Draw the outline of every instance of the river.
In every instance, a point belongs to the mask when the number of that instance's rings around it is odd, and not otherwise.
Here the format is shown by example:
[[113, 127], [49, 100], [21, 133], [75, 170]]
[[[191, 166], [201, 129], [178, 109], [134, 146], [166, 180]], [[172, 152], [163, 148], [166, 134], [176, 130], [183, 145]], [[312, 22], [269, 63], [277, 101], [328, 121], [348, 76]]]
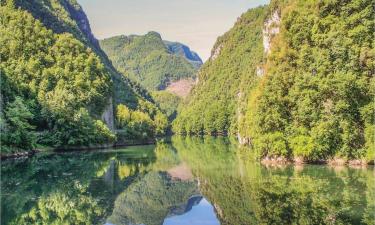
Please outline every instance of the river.
[[227, 138], [190, 138], [174, 137], [171, 143], [159, 143], [155, 145], [129, 147], [118, 149], [82, 152], [56, 153], [40, 153], [30, 158], [3, 161], [1, 165], [1, 224], [95, 224], [118, 225], [122, 224], [167, 225], [207, 225], [288, 224], [374, 224], [375, 200], [375, 176], [373, 167], [360, 168], [334, 167], [319, 165], [286, 165], [262, 166], [248, 150], [239, 149], [237, 143]]

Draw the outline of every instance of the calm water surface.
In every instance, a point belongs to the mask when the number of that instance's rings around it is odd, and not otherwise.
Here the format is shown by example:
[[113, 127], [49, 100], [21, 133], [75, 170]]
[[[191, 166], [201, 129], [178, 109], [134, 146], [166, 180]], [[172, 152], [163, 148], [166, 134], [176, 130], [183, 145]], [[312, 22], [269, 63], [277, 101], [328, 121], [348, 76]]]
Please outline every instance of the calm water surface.
[[237, 149], [237, 145], [224, 138], [188, 138], [174, 138], [171, 144], [160, 143], [155, 146], [144, 146], [104, 151], [51, 154], [39, 154], [29, 159], [2, 162], [1, 191], [1, 224], [97, 224], [118, 225], [122, 224], [167, 225], [211, 225], [226, 224], [230, 225], [265, 224], [374, 224], [375, 202], [375, 177], [373, 168], [360, 169], [320, 166], [289, 166], [265, 167], [253, 161], [250, 152]]

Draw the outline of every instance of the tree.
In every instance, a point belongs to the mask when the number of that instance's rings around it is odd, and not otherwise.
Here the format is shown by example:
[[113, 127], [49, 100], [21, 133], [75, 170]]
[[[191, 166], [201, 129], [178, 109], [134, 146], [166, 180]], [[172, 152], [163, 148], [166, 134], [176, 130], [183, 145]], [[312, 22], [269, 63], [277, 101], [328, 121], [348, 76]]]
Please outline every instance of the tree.
[[2, 133], [1, 138], [3, 147], [8, 146], [11, 148], [9, 149], [5, 148], [5, 150], [31, 150], [35, 147], [36, 139], [35, 133], [33, 132], [34, 128], [29, 122], [33, 117], [33, 115], [30, 111], [27, 106], [24, 102], [21, 97], [16, 97], [14, 101], [8, 105], [5, 111], [5, 118], [2, 119]]
[[167, 127], [168, 127], [168, 120], [166, 116], [160, 112], [158, 112], [155, 117], [154, 119], [155, 133], [158, 136], [164, 135]]
[[116, 119], [117, 117], [118, 126], [121, 128], [123, 128], [130, 122], [131, 118], [131, 110], [130, 112], [129, 108], [122, 104], [120, 104], [117, 106]]

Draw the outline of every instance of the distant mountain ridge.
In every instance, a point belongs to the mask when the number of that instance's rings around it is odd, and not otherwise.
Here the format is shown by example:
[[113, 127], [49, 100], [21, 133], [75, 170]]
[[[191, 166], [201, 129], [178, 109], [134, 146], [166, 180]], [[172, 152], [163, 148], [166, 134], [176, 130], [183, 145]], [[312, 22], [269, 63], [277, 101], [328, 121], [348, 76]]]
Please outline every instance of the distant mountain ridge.
[[170, 83], [183, 79], [190, 78], [195, 78], [197, 71], [203, 63], [201, 59], [197, 53], [190, 50], [189, 46], [176, 42], [172, 42], [163, 40], [160, 34], [154, 31], [151, 31], [144, 35], [121, 35], [100, 40], [100, 45], [116, 68], [130, 78], [138, 82], [144, 87], [150, 91], [165, 89]]
[[173, 42], [164, 40], [164, 42], [170, 52], [176, 55], [179, 55], [184, 57], [191, 63], [198, 68], [203, 64], [203, 62], [199, 55], [195, 52], [193, 51], [187, 46], [181, 43], [177, 42]]

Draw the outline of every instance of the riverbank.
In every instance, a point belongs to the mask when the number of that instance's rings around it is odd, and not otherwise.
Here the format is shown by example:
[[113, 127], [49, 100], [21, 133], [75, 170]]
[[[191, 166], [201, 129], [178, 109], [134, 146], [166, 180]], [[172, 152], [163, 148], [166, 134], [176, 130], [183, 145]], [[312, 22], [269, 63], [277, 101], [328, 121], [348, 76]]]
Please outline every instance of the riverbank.
[[261, 159], [261, 163], [264, 165], [279, 165], [292, 164], [301, 165], [305, 164], [316, 165], [320, 165], [341, 166], [362, 167], [364, 167], [370, 165], [374, 165], [374, 160], [356, 159], [347, 159], [336, 157], [331, 159], [311, 160], [307, 160], [302, 157], [296, 157], [293, 159], [288, 159], [284, 157], [265, 157]]
[[[74, 146], [62, 148], [53, 148], [42, 146], [31, 151], [17, 152], [8, 154], [4, 154], [0, 153], [0, 160], [12, 159], [17, 158], [30, 157], [37, 153], [44, 152], [55, 152], [59, 153], [64, 152], [81, 151], [102, 150], [114, 148], [129, 147], [133, 146], [148, 145], [154, 145], [157, 141], [170, 142], [171, 136], [167, 136], [161, 138], [141, 140], [127, 140], [119, 141], [115, 143], [99, 145], [83, 146]], [[299, 165], [323, 165], [338, 166], [342, 166], [359, 167], [357, 168], [365, 167], [370, 165], [374, 165], [374, 160], [358, 159], [346, 159], [337, 157], [330, 159], [312, 160], [308, 160], [302, 157], [294, 157], [293, 159], [289, 159], [285, 157], [264, 157], [259, 160], [262, 165], [269, 166], [279, 166], [292, 164]], [[244, 147], [243, 144], [239, 146]], [[217, 136], [220, 137], [225, 137], [223, 136]]]
[[[97, 145], [81, 146], [59, 147], [60, 148], [44, 147], [46, 146], [41, 147], [37, 147], [36, 149], [29, 151], [20, 151], [6, 154], [0, 153], [0, 159], [1, 161], [9, 159], [14, 159], [27, 157], [31, 157], [36, 154], [38, 153], [45, 152], [64, 152], [81, 151], [100, 150], [114, 148], [129, 147], [133, 146], [148, 145], [152, 145], [156, 143], [159, 139], [149, 139], [145, 140], [130, 140], [119, 142], [108, 144]], [[165, 137], [166, 140], [169, 137]]]
[[1, 153], [0, 156], [0, 160], [2, 161], [8, 159], [14, 159], [19, 158], [30, 157], [39, 152], [41, 151], [37, 150], [31, 150], [33, 151], [28, 151], [18, 152], [6, 154]]

